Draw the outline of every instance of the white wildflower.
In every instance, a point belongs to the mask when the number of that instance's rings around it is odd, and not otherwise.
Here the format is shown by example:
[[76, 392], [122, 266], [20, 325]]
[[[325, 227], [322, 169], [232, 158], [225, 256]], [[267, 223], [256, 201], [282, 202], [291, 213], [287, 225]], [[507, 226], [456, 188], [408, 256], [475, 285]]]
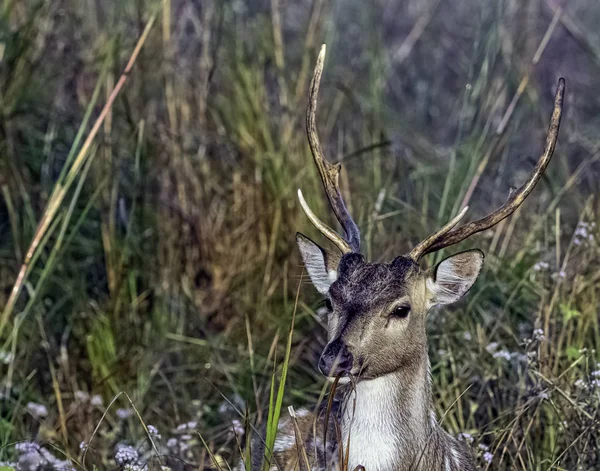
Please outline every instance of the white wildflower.
[[99, 395], [95, 395], [91, 397], [90, 402], [91, 405], [94, 406], [102, 407], [103, 405], [103, 400], [101, 396]]
[[170, 438], [167, 442], [167, 447], [170, 449], [176, 449], [178, 445], [178, 440], [175, 438]]
[[45, 418], [48, 414], [48, 410], [47, 409], [44, 405], [35, 403], [33, 402], [29, 402], [26, 407], [28, 412], [36, 419], [41, 419]]
[[87, 402], [89, 398], [89, 394], [88, 393], [84, 391], [78, 390], [79, 391], [75, 391], [74, 396], [75, 400], [79, 402]]
[[505, 360], [510, 361], [511, 357], [511, 355], [509, 351], [503, 349], [492, 354], [493, 358], [498, 359], [500, 358]]
[[126, 420], [127, 419], [133, 415], [133, 411], [132, 409], [128, 409], [118, 408], [116, 412], [117, 417], [122, 420]]
[[152, 425], [148, 425], [147, 427], [149, 435], [153, 438], [159, 440], [161, 439], [161, 436], [156, 427]]
[[15, 449], [18, 453], [23, 454], [33, 452], [39, 452], [41, 447], [40, 446], [40, 445], [35, 442], [27, 441], [23, 441], [25, 442], [20, 442], [15, 445]]
[[127, 445], [122, 444], [118, 444], [114, 459], [119, 466], [123, 466], [127, 464], [135, 464], [139, 457], [138, 451], [134, 447]]
[[4, 350], [0, 350], [0, 363], [7, 365], [12, 364], [14, 360], [14, 355], [10, 352]]
[[533, 331], [533, 338], [538, 341], [546, 340], [545, 339], [545, 337], [543, 329], [539, 328]]
[[472, 443], [474, 440], [473, 436], [467, 432], [462, 432], [457, 435], [457, 439], [468, 443]]
[[232, 428], [235, 434], [238, 435], [242, 435], [245, 433], [245, 429], [240, 420], [235, 419], [233, 420], [232, 421]]
[[498, 348], [499, 346], [498, 342], [492, 342], [486, 346], [486, 351], [491, 354], [495, 352]]
[[556, 280], [557, 279], [565, 279], [566, 277], [566, 272], [563, 270], [561, 270], [557, 272], [552, 274], [552, 279]]

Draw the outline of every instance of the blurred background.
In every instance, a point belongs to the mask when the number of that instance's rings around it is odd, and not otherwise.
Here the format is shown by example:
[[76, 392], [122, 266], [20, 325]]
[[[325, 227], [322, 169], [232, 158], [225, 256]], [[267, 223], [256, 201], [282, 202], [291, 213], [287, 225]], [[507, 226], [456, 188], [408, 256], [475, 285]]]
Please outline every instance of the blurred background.
[[[297, 230], [325, 244], [300, 210], [295, 191], [301, 187], [315, 213], [334, 224], [306, 140], [304, 121], [308, 84], [320, 45], [328, 44], [317, 121], [327, 158], [343, 163], [342, 187], [361, 232], [367, 258], [384, 261], [403, 253], [469, 203], [469, 218], [481, 217], [506, 201], [510, 188], [523, 184], [543, 149], [558, 77], [566, 78], [565, 107], [556, 152], [542, 180], [520, 210], [500, 225], [452, 250], [477, 246], [487, 253], [484, 275], [462, 302], [431, 315], [430, 342], [435, 399], [445, 429], [470, 441], [483, 469], [599, 469], [600, 411], [599, 319], [600, 269], [597, 234], [600, 144], [600, 5], [594, 0], [373, 0], [120, 0], [3, 0], [0, 5], [0, 448], [0, 463], [25, 469], [87, 469], [141, 469], [159, 465], [157, 454], [173, 469], [202, 469], [234, 463], [245, 426], [246, 409], [253, 421], [264, 422], [272, 376], [279, 380], [292, 313], [296, 313], [283, 406], [315, 404], [324, 386], [315, 364], [325, 339], [323, 301], [305, 278], [294, 240]], [[423, 262], [427, 267], [445, 255], [439, 252]], [[129, 61], [126, 83], [118, 82]]]

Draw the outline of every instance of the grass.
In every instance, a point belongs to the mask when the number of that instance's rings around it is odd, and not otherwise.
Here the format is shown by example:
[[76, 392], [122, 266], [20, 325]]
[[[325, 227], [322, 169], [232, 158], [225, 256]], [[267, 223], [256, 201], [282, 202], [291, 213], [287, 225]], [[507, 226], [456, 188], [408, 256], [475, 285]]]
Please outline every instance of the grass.
[[[330, 214], [307, 146], [304, 123], [307, 89], [318, 47], [325, 41], [329, 49], [321, 91], [319, 130], [328, 158], [345, 162], [342, 182], [370, 259], [385, 260], [404, 252], [468, 202], [473, 219], [504, 202], [510, 186], [522, 183], [541, 151], [558, 76], [567, 80], [566, 105], [557, 150], [546, 174], [522, 208], [502, 225], [456, 248], [476, 246], [486, 251], [485, 272], [463, 302], [431, 316], [429, 335], [436, 407], [447, 431], [470, 439], [483, 469], [593, 469], [600, 458], [599, 318], [600, 272], [598, 181], [600, 102], [597, 87], [600, 41], [595, 32], [600, 10], [591, 0], [506, 2], [376, 2], [368, 9], [361, 1], [266, 2], [74, 2], [4, 0], [0, 10], [0, 463], [41, 456], [34, 440], [58, 460], [71, 460], [77, 469], [117, 469], [127, 461], [179, 469], [226, 468], [236, 462], [247, 423], [266, 424], [272, 444], [281, 408], [311, 405], [320, 400], [324, 383], [315, 366], [326, 335], [317, 293], [304, 282], [293, 236], [299, 230], [320, 241], [294, 198], [299, 186], [318, 215]], [[424, 260], [433, 265], [444, 253]]]

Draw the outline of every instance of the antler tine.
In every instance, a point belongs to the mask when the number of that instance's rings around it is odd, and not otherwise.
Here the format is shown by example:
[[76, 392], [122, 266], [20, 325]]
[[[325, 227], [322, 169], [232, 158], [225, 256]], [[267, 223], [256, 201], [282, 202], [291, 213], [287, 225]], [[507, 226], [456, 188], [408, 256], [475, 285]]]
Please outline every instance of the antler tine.
[[348, 253], [352, 252], [352, 249], [346, 241], [341, 237], [331, 228], [317, 217], [308, 205], [303, 196], [302, 191], [298, 188], [298, 198], [302, 208], [310, 220], [317, 229], [339, 248], [342, 253]]
[[[330, 229], [326, 232], [322, 229], [326, 226], [321, 222], [318, 226], [315, 222], [319, 218], [308, 216], [314, 224], [343, 251], [360, 252], [360, 234], [359, 229], [346, 208], [339, 186], [339, 175], [341, 164], [332, 164], [326, 160], [322, 151], [316, 127], [316, 115], [319, 87], [323, 69], [326, 48], [324, 44], [320, 51], [310, 85], [307, 111], [306, 116], [306, 124], [309, 144], [314, 160], [319, 172], [329, 201], [335, 215], [345, 232], [345, 240]], [[336, 240], [332, 240], [332, 234], [336, 236]], [[308, 208], [304, 201], [303, 209]]]
[[412, 249], [408, 256], [410, 258], [417, 261], [423, 256], [425, 252], [428, 248], [430, 246], [441, 237], [448, 233], [452, 229], [463, 219], [466, 214], [468, 210], [468, 206], [465, 206], [457, 216], [456, 216], [443, 227], [439, 230], [425, 239]]
[[565, 78], [559, 78], [554, 101], [554, 107], [547, 135], [545, 148], [531, 175], [519, 189], [510, 193], [506, 202], [499, 208], [485, 217], [462, 226], [444, 234], [437, 233], [429, 237], [414, 249], [411, 254], [419, 248], [416, 260], [426, 254], [437, 251], [460, 242], [474, 234], [490, 228], [509, 216], [516, 211], [534, 188], [544, 172], [553, 154], [556, 144], [561, 120], [565, 86]]

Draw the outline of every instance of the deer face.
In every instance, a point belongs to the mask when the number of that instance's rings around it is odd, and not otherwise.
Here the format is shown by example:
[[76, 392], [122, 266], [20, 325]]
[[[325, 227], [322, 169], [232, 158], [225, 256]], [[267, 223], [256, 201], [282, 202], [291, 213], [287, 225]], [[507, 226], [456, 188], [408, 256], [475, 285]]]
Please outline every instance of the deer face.
[[445, 260], [432, 270], [421, 270], [418, 264], [410, 258], [401, 256], [388, 263], [367, 263], [362, 255], [354, 253], [343, 255], [334, 270], [332, 256], [304, 236], [298, 235], [298, 242], [306, 267], [315, 287], [327, 297], [327, 304], [330, 311], [328, 317], [328, 342], [320, 358], [319, 369], [328, 377], [343, 375], [371, 379], [396, 371], [421, 358], [426, 350], [426, 315], [433, 305], [453, 303], [467, 292], [476, 279], [483, 264], [483, 254], [476, 250], [460, 253]]
[[315, 227], [335, 245], [343, 255], [332, 254], [298, 233], [297, 239], [307, 270], [315, 287], [328, 298], [331, 305], [329, 320], [329, 341], [321, 357], [319, 367], [326, 376], [335, 376], [339, 373], [374, 378], [401, 368], [426, 348], [425, 320], [428, 309], [437, 304], [446, 304], [456, 301], [472, 286], [483, 264], [483, 254], [479, 251], [462, 252], [446, 259], [431, 270], [424, 271], [419, 268], [418, 261], [425, 255], [455, 244], [477, 233], [494, 226], [514, 212], [524, 201], [540, 179], [554, 152], [561, 118], [565, 84], [564, 79], [559, 79], [554, 106], [544, 150], [528, 180], [518, 189], [510, 192], [508, 199], [501, 207], [481, 219], [456, 227], [467, 212], [467, 206], [443, 227], [419, 243], [405, 256], [398, 257], [390, 263], [367, 263], [360, 254], [360, 231], [346, 208], [339, 185], [340, 164], [331, 164], [324, 156], [319, 140], [316, 124], [317, 99], [325, 56], [325, 44], [319, 54], [310, 86], [306, 119], [309, 145], [333, 212], [344, 231], [344, 236], [339, 235], [314, 214], [298, 189], [299, 201], [304, 211]]

